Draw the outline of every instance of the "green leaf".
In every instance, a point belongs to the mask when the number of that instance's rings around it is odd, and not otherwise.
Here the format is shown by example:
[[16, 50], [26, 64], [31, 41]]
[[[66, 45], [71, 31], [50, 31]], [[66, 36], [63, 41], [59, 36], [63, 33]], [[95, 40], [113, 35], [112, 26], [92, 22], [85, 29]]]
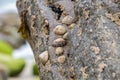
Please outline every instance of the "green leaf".
[[0, 53], [7, 54], [8, 55], [12, 55], [13, 48], [11, 48], [13, 47], [9, 45], [11, 44], [9, 44], [4, 41], [0, 40]]

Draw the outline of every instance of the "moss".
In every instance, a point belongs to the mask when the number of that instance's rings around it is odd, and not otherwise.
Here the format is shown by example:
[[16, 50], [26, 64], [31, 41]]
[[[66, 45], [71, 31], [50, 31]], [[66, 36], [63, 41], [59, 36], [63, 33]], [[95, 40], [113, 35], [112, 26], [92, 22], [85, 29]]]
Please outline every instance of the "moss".
[[2, 63], [8, 70], [8, 71], [9, 76], [15, 76], [19, 74], [23, 69], [25, 65], [25, 61], [22, 59], [14, 59], [10, 56], [4, 54], [0, 54], [0, 63]]
[[7, 43], [4, 41], [0, 40], [0, 53], [11, 55], [13, 50], [12, 46], [11, 46]]
[[38, 72], [38, 68], [36, 64], [34, 64], [33, 67], [33, 73], [34, 75], [38, 75], [39, 73]]

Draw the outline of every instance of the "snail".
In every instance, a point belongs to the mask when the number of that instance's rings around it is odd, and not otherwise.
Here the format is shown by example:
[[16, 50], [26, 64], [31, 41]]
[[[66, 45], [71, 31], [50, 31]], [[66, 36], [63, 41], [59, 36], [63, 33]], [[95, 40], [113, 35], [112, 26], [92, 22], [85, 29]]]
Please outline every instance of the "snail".
[[42, 52], [39, 56], [40, 60], [41, 60], [42, 64], [46, 64], [46, 63], [48, 60], [49, 56], [48, 55], [48, 51], [46, 51]]
[[62, 35], [66, 33], [67, 31], [63, 25], [58, 25], [54, 28], [53, 32], [58, 35]]
[[55, 53], [58, 55], [62, 54], [64, 51], [62, 47], [57, 47]]
[[73, 23], [74, 19], [73, 17], [68, 15], [69, 16], [65, 16], [62, 21], [62, 23], [69, 25], [69, 24]]
[[66, 45], [67, 44], [66, 40], [65, 40], [62, 38], [57, 38], [57, 39], [53, 41], [52, 46], [55, 47], [62, 47]]
[[59, 63], [64, 63], [66, 59], [67, 58], [63, 55], [61, 56], [59, 56], [57, 60]]

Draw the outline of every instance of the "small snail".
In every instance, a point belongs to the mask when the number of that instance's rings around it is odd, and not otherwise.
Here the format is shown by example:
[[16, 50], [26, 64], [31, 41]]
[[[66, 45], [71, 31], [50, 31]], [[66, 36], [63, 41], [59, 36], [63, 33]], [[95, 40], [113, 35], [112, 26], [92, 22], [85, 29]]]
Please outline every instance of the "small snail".
[[40, 61], [41, 59], [42, 64], [46, 64], [46, 63], [48, 60], [49, 55], [48, 57], [48, 51], [45, 51], [43, 52], [39, 55]]
[[62, 38], [56, 38], [58, 39], [54, 40], [52, 46], [55, 47], [61, 47], [65, 46], [67, 42], [65, 42], [67, 41]]
[[58, 60], [59, 63], [64, 63], [66, 59], [67, 58], [63, 55], [61, 56], [59, 56], [57, 60]]
[[53, 30], [55, 34], [60, 35], [62, 35], [66, 33], [67, 31], [63, 25], [58, 25], [53, 29], [55, 30]]
[[62, 21], [62, 23], [69, 25], [69, 24], [73, 23], [74, 19], [73, 17], [68, 15], [69, 16], [65, 16]]
[[63, 53], [64, 51], [62, 47], [57, 47], [55, 53], [58, 55]]

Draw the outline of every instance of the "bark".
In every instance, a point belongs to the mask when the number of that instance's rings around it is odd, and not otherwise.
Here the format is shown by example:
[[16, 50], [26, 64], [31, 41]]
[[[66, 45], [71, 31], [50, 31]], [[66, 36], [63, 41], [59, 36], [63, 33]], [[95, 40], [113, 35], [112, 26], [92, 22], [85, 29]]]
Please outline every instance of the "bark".
[[[40, 80], [119, 80], [120, 78], [120, 24], [120, 1], [118, 0], [18, 0], [17, 2], [17, 6], [21, 20], [22, 24], [20, 31], [22, 33], [23, 37], [27, 38], [34, 52], [35, 59], [39, 69], [39, 72]], [[54, 28], [59, 24], [64, 26], [67, 31], [66, 37], [64, 34], [65, 40], [66, 41], [57, 42], [53, 42], [58, 38], [63, 38], [63, 35], [56, 35], [54, 32]], [[41, 59], [39, 59], [39, 55], [44, 51], [48, 51], [49, 57], [47, 61], [43, 63]], [[67, 15], [68, 15], [72, 17], [73, 18], [72, 23], [68, 24], [62, 22], [63, 18]], [[59, 55], [57, 54], [56, 56], [55, 51], [57, 47], [61, 47], [64, 49], [64, 53]], [[58, 59], [62, 56], [62, 59]], [[58, 6], [57, 8], [54, 6]], [[69, 21], [71, 20], [66, 20]]]

